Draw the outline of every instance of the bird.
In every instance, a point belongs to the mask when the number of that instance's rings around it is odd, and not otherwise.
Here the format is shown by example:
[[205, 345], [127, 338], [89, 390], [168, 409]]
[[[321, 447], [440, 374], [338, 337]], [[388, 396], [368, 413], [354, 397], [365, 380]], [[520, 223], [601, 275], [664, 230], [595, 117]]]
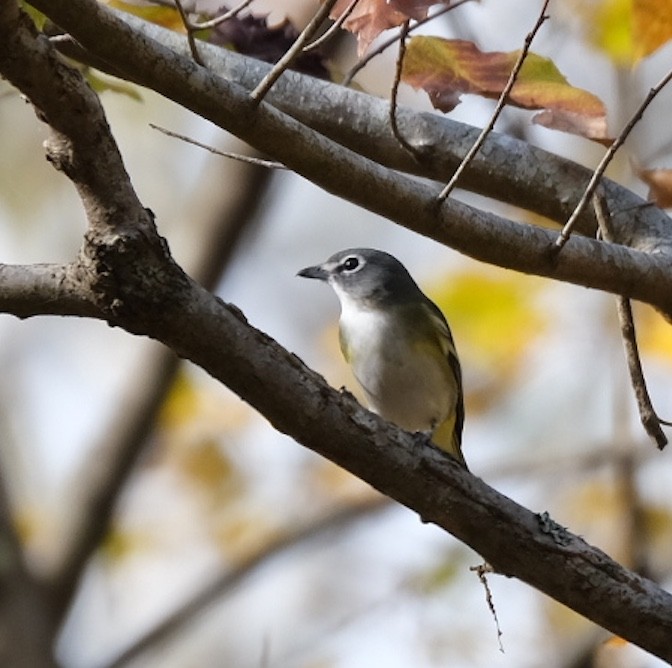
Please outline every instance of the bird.
[[464, 421], [464, 406], [461, 367], [450, 328], [441, 310], [424, 294], [403, 264], [389, 253], [369, 248], [352, 248], [335, 253], [321, 264], [304, 268], [298, 272], [298, 276], [326, 281], [334, 290], [340, 302], [339, 338], [341, 350], [364, 394], [370, 410], [407, 431], [427, 433], [434, 445], [447, 452], [468, 470], [462, 451], [462, 433]]

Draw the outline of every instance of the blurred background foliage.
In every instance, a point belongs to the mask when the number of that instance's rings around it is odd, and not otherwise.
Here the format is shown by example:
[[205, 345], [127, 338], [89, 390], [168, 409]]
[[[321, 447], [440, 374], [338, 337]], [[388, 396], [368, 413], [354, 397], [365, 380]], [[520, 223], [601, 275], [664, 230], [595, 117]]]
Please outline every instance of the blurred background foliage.
[[[196, 367], [180, 363], [135, 468], [121, 491], [105, 538], [89, 566], [58, 646], [62, 664], [76, 668], [106, 666], [128, 649], [115, 665], [340, 668], [430, 666], [657, 666], [656, 661], [516, 581], [488, 577], [502, 633], [502, 652], [483, 588], [470, 568], [482, 560], [465, 546], [274, 430], [247, 406]], [[296, 271], [343, 248], [365, 245], [385, 249], [401, 259], [450, 320], [464, 369], [467, 413], [464, 451], [473, 473], [534, 511], [544, 511], [617, 559], [669, 587], [672, 582], [672, 504], [669, 452], [658, 453], [639, 426], [611, 296], [482, 265], [325, 194], [294, 175], [279, 172], [259, 180], [250, 168], [218, 158], [149, 129], [150, 121], [226, 150], [243, 151], [237, 141], [155, 94], [122, 84], [128, 95], [105, 89], [101, 98], [142, 203], [150, 207], [178, 262], [191, 272], [201, 271], [209, 240], [231, 222], [231, 198], [248, 188], [254, 205], [236, 219], [242, 233], [225, 248], [214, 291], [336, 385], [358, 392], [337, 348], [337, 302], [329, 290], [295, 279]], [[98, 457], [98, 448], [132, 412], [132, 397], [156, 372], [158, 346], [95, 322], [40, 317], [23, 322], [4, 317], [0, 322], [0, 439], [5, 476], [13, 494], [18, 524], [36, 567], [48, 572], [72, 529], [80, 492]], [[45, 131], [21, 99], [6, 87], [0, 88], [0, 244], [3, 262], [69, 261], [77, 251], [86, 222], [73, 189], [43, 158]], [[621, 2], [599, 2], [588, 20], [582, 2], [551, 2], [552, 17], [534, 48], [552, 58], [571, 79], [604, 99], [615, 131], [672, 58], [668, 45], [634, 68], [607, 33]], [[532, 0], [488, 1], [463, 7], [430, 27], [433, 31], [475, 39], [488, 50], [518, 48], [540, 5]], [[640, 348], [654, 403], [664, 417], [671, 418], [672, 332], [668, 323], [647, 307], [636, 308]], [[613, 168], [611, 177], [644, 194], [628, 163], [670, 166], [669, 94], [664, 100], [652, 108]], [[506, 110], [498, 128], [593, 167], [603, 150], [586, 140], [528, 125], [529, 112]], [[395, 56], [387, 52], [356, 79], [366, 91], [387, 95]], [[254, 2], [254, 9], [279, 22], [287, 13], [300, 26], [315, 8], [313, 1]], [[469, 98], [451, 116], [475, 124], [486, 123], [493, 103]], [[345, 71], [354, 57], [354, 41], [345, 39], [333, 55], [335, 68]], [[458, 197], [529, 222], [530, 216], [458, 191]], [[404, 102], [427, 109], [423, 95], [403, 89]], [[158, 626], [158, 632], [146, 646], [134, 644]]]

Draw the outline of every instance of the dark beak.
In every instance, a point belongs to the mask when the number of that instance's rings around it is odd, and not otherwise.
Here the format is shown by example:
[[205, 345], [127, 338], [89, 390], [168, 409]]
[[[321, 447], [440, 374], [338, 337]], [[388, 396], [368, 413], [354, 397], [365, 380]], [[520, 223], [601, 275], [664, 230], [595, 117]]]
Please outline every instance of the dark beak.
[[317, 279], [325, 281], [328, 280], [328, 273], [321, 265], [304, 268], [297, 273], [298, 276], [303, 277]]

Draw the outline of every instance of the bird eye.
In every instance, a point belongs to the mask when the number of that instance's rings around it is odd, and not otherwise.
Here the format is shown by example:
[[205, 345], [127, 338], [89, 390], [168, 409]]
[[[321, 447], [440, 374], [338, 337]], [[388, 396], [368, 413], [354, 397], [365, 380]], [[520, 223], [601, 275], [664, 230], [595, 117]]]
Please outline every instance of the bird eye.
[[351, 272], [356, 270], [359, 267], [360, 263], [359, 259], [355, 256], [350, 256], [344, 260], [341, 266], [343, 271]]

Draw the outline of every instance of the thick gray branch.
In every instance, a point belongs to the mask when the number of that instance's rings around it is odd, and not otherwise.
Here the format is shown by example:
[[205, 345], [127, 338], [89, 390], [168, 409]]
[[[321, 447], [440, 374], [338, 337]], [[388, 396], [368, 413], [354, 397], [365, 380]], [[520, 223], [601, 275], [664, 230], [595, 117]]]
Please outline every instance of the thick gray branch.
[[[423, 159], [418, 160], [399, 144], [389, 129], [389, 101], [288, 70], [265, 99], [277, 108], [342, 145], [387, 167], [446, 183], [478, 136], [479, 129], [434, 114], [418, 113], [406, 108], [398, 109], [397, 117], [402, 134], [419, 152]], [[562, 225], [567, 221], [591, 175], [591, 170], [512, 137], [492, 133], [460, 182], [461, 187], [540, 214]], [[612, 211], [616, 212], [615, 223], [619, 243], [643, 250], [661, 250], [672, 252], [669, 236], [669, 218], [659, 209], [649, 206], [637, 195], [608, 179], [603, 179], [603, 186]], [[209, 69], [225, 79], [236, 82], [251, 91], [271, 67], [267, 64], [212, 45], [199, 43], [199, 52]], [[117, 16], [131, 27], [185, 57], [190, 58], [188, 43], [184, 36], [128, 14], [116, 12]], [[135, 69], [120, 71], [116, 60], [108, 62], [65, 42], [60, 48], [109, 72], [153, 89], [152, 80]], [[592, 236], [596, 233], [596, 225], [592, 211], [586, 209], [576, 229]]]
[[78, 280], [79, 269], [76, 265], [37, 264], [33, 265], [0, 265], [0, 312], [10, 313], [22, 318], [37, 315], [71, 315], [98, 318], [102, 317], [100, 310], [94, 305], [89, 288]]
[[194, 285], [172, 309], [153, 322], [145, 322], [149, 334], [158, 338], [226, 384], [267, 417], [274, 426], [373, 485], [377, 489], [418, 512], [423, 519], [438, 524], [480, 553], [498, 572], [521, 579], [615, 633], [668, 660], [672, 660], [672, 595], [614, 562], [608, 556], [544, 518], [530, 512], [462, 470], [454, 461], [418, 438], [401, 431], [362, 408], [349, 394], [335, 391], [297, 359], [211, 295]]
[[[273, 425], [450, 532], [476, 550], [501, 573], [520, 578], [601, 625], [667, 660], [672, 662], [672, 596], [650, 581], [630, 572], [545, 517], [535, 515], [472, 476], [443, 453], [364, 410], [351, 396], [328, 387], [322, 378], [264, 334], [250, 326], [240, 314], [186, 277], [173, 262], [150, 225], [137, 230], [130, 225], [111, 235], [89, 235], [77, 267], [84, 285], [91, 285], [94, 302], [112, 323], [156, 339], [207, 370], [267, 417]], [[315, 170], [316, 180], [336, 192], [350, 190], [356, 176], [363, 191], [372, 191], [366, 205], [425, 233], [439, 236], [467, 252], [476, 252], [469, 235], [488, 246], [500, 245], [500, 252], [518, 265], [577, 280], [577, 266], [591, 280], [668, 307], [672, 301], [668, 268], [663, 259], [588, 240], [573, 240], [556, 263], [543, 252], [550, 240], [547, 233], [482, 214], [454, 203], [449, 209], [451, 216], [435, 214], [431, 207], [432, 189], [404, 178], [352, 154], [264, 104], [252, 115], [244, 89], [222, 80], [109, 20], [109, 14], [102, 12], [108, 23], [87, 26], [96, 37], [81, 33], [89, 49], [94, 41], [112, 45], [115, 51], [129, 50], [136, 66], [152, 68], [163, 90], [186, 102], [190, 94], [200, 114], [218, 119], [272, 155], [283, 155], [289, 165], [303, 171]], [[26, 68], [42, 56], [24, 38], [12, 41], [15, 52], [0, 48], [0, 71], [4, 72], [7, 59], [21, 61]], [[92, 194], [100, 206], [89, 211], [94, 229], [100, 224], [108, 230], [107, 214], [117, 206], [115, 194], [101, 187]], [[53, 0], [44, 9], [58, 8], [62, 19], [75, 21], [71, 12], [101, 13], [101, 6], [94, 2]], [[43, 82], [53, 96], [42, 94], [46, 113], [59, 102], [60, 81]], [[8, 20], [4, 32], [0, 10], [0, 46], [22, 29]], [[143, 220], [140, 204], [128, 213], [131, 221]], [[58, 305], [50, 300], [48, 312], [58, 312]], [[137, 59], [138, 40], [142, 41], [142, 58]], [[76, 150], [77, 136], [67, 139]], [[603, 270], [590, 273], [595, 265]]]
[[235, 134], [260, 150], [272, 156], [325, 189], [480, 260], [525, 272], [548, 276], [586, 286], [607, 290], [654, 304], [664, 311], [672, 313], [672, 277], [669, 260], [662, 254], [656, 257], [617, 246], [574, 237], [557, 258], [551, 251], [555, 237], [550, 231], [509, 221], [450, 200], [438, 212], [433, 204], [437, 189], [388, 169], [343, 147], [265, 103], [254, 110], [244, 87], [223, 79], [132, 29], [103, 6], [91, 0], [34, 0], [34, 4], [70, 32], [86, 49], [150, 85], [154, 89]]

